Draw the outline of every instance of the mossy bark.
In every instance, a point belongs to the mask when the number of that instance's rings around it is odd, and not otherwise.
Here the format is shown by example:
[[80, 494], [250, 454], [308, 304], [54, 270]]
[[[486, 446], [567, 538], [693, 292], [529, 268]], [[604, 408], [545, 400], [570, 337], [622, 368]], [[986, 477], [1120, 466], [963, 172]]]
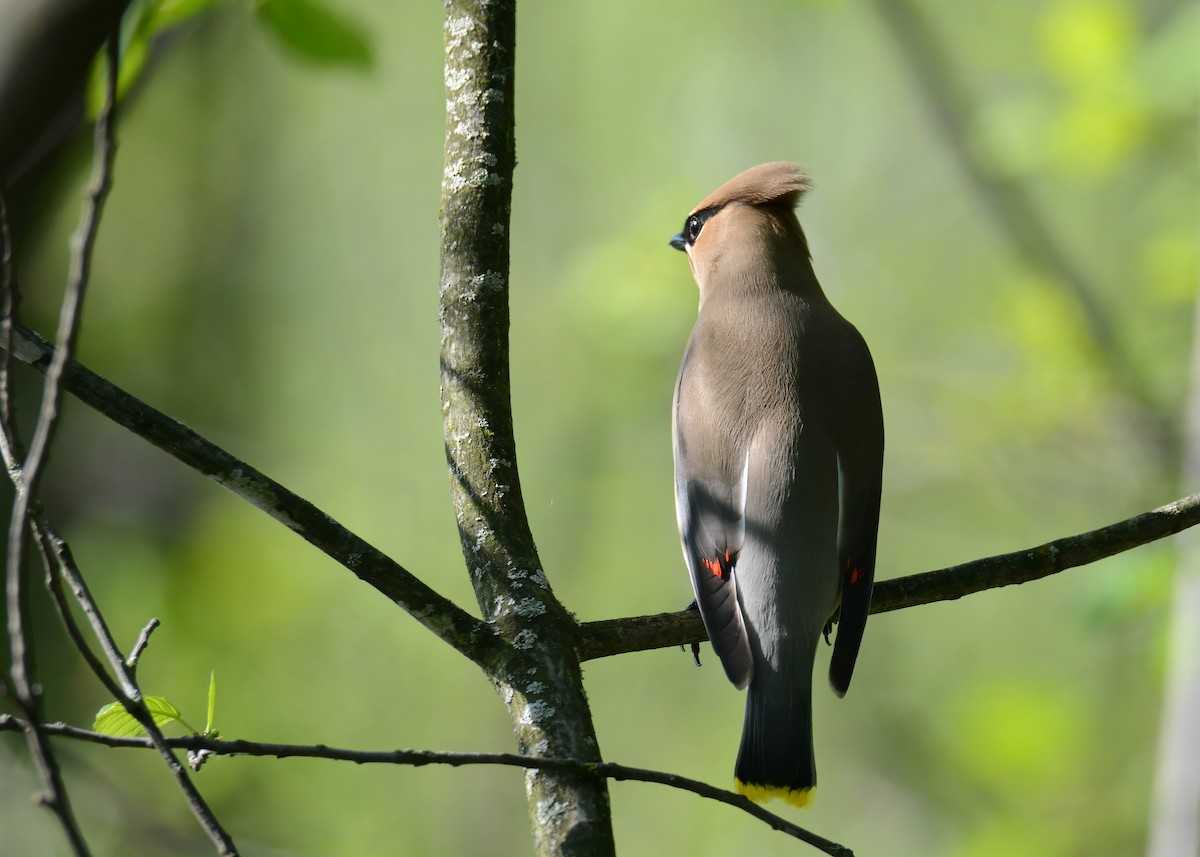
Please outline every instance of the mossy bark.
[[[445, 442], [452, 496], [468, 569], [483, 616], [507, 643], [482, 665], [510, 713], [519, 750], [524, 754], [596, 761], [601, 758], [584, 690], [576, 643], [577, 623], [555, 598], [540, 562], [523, 506], [511, 417], [509, 362], [509, 226], [515, 151], [513, 96], [515, 0], [447, 0], [444, 32], [447, 105], [445, 157], [441, 212], [441, 371]], [[614, 853], [607, 782], [602, 778], [533, 770], [526, 773], [527, 796], [538, 855], [606, 855]]]

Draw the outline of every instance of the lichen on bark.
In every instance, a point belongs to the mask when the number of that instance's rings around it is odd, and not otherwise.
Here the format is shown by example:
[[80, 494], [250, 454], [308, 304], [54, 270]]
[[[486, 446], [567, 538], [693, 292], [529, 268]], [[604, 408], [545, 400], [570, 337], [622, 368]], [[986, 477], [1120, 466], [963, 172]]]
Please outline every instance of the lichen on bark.
[[[454, 506], [466, 563], [482, 614], [506, 642], [483, 666], [507, 707], [520, 753], [595, 762], [602, 760], [584, 691], [576, 643], [577, 623], [555, 598], [541, 564], [524, 510], [511, 416], [509, 365], [509, 224], [515, 153], [513, 86], [515, 38], [515, 0], [447, 0], [445, 7], [445, 82], [447, 101], [445, 164], [442, 188], [440, 306], [442, 399], [445, 445]], [[604, 778], [531, 770], [525, 776], [537, 855], [605, 855], [614, 853], [607, 783]]]

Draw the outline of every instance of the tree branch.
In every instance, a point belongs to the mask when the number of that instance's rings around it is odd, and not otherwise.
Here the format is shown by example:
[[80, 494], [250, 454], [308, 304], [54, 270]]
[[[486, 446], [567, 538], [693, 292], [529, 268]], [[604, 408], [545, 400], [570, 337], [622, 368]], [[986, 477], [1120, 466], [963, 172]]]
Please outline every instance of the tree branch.
[[[145, 705], [141, 689], [136, 679], [135, 667], [129, 665], [116, 643], [72, 556], [68, 546], [43, 517], [34, 521], [34, 530], [38, 537], [47, 571], [48, 583], [57, 610], [73, 641], [101, 683], [142, 727], [148, 735], [148, 745], [157, 750], [194, 816], [222, 857], [238, 857], [238, 850], [232, 838], [224, 829], [184, 768], [175, 757], [162, 732]], [[63, 578], [69, 584], [117, 677], [113, 679], [98, 661], [87, 645], [74, 621], [61, 586]]]
[[[1171, 535], [1200, 524], [1200, 492], [1120, 522], [1021, 551], [981, 559], [934, 571], [876, 582], [870, 612], [881, 613], [941, 601], [954, 600], [970, 594], [1004, 586], [1029, 582], [1075, 567], [1085, 565]], [[581, 660], [705, 641], [707, 637], [696, 611], [677, 612], [583, 623], [579, 639]]]
[[[403, 585], [389, 581], [396, 563], [370, 546], [354, 551], [356, 535], [339, 543], [338, 534], [309, 536], [306, 527], [314, 521], [332, 522], [326, 515], [238, 458], [76, 362], [65, 376], [64, 388], [87, 405], [271, 514], [403, 607]], [[875, 583], [872, 611], [880, 612], [956, 598], [996, 586], [1021, 583], [1110, 556], [1200, 524], [1196, 494], [1149, 512], [1108, 527], [1011, 554], [978, 560], [942, 570]], [[702, 623], [693, 611], [583, 622], [579, 643], [581, 660], [705, 641]], [[489, 627], [435, 593], [435, 599], [450, 605], [448, 625], [454, 638], [466, 642], [472, 661], [486, 660], [485, 649], [497, 644]], [[12, 325], [13, 357], [43, 371], [54, 349], [44, 339], [21, 325]], [[1102, 549], [1090, 556], [1082, 551], [1076, 561], [1064, 562], [1063, 544], [1097, 538]], [[998, 563], [1019, 572], [1032, 557], [1031, 576], [1016, 575], [984, 585], [978, 574], [985, 570], [994, 575]], [[976, 575], [965, 590], [958, 587], [946, 575]], [[1037, 559], [1046, 557], [1057, 546], [1059, 567], [1039, 565]], [[294, 515], [287, 514], [295, 502], [301, 507]], [[440, 613], [441, 605], [433, 607], [432, 616]]]
[[[109, 191], [115, 151], [114, 123], [119, 55], [119, 35], [116, 26], [109, 32], [106, 45], [107, 75], [106, 101], [96, 123], [92, 176], [79, 225], [71, 240], [70, 270], [60, 312], [56, 353], [46, 372], [42, 390], [42, 400], [29, 449], [22, 458], [11, 405], [7, 357], [0, 378], [0, 432], [3, 436], [3, 454], [15, 491], [9, 524], [6, 566], [7, 631], [11, 658], [10, 683], [15, 704], [26, 714], [26, 736], [30, 751], [47, 792], [41, 799], [55, 814], [75, 855], [89, 855], [89, 849], [74, 816], [57, 761], [45, 737], [40, 723], [41, 691], [33, 677], [27, 589], [26, 536], [32, 522], [31, 509], [35, 503], [43, 466], [58, 424], [59, 405], [63, 392], [63, 371], [73, 354], [81, 321], [81, 309], [90, 277], [90, 268], [100, 217]], [[12, 314], [18, 304], [12, 287], [11, 243], [5, 212], [4, 234], [5, 344], [11, 335]]]
[[[3, 452], [15, 490], [13, 510], [9, 532], [8, 595], [19, 604], [9, 612], [9, 637], [13, 654], [12, 683], [19, 707], [27, 714], [26, 726], [32, 750], [51, 795], [48, 801], [59, 815], [76, 855], [89, 853], [72, 814], [60, 776], [41, 729], [38, 694], [32, 690], [26, 645], [28, 633], [23, 591], [25, 533], [32, 530], [38, 541], [47, 574], [47, 584], [66, 631], [96, 676], [141, 724], [181, 788], [193, 813], [223, 857], [237, 857], [237, 850], [169, 748], [141, 699], [141, 694], [62, 539], [57, 536], [45, 515], [34, 509], [41, 472], [57, 427], [65, 374], [70, 365], [82, 320], [82, 305], [90, 279], [91, 262], [104, 203], [111, 187], [116, 145], [113, 132], [119, 55], [119, 33], [115, 27], [106, 44], [107, 74], [106, 100], [96, 124], [93, 178], [88, 191], [81, 222], [73, 238], [69, 280], [60, 311], [58, 344], [46, 370], [41, 406], [30, 447], [22, 463], [17, 461], [18, 439], [6, 395], [0, 406], [5, 411]], [[115, 682], [88, 645], [74, 619], [60, 584], [65, 576], [121, 681]], [[7, 318], [4, 341], [9, 344], [13, 319]], [[16, 309], [10, 293], [5, 308]], [[7, 388], [7, 357], [2, 387]]]
[[[205, 750], [214, 755], [286, 758], [313, 758], [352, 762], [358, 764], [385, 764], [419, 766], [437, 764], [455, 767], [470, 765], [491, 765], [555, 771], [587, 777], [602, 777], [620, 781], [642, 782], [663, 785], [685, 791], [735, 807], [766, 823], [774, 829], [805, 842], [827, 854], [842, 857], [854, 857], [851, 850], [792, 823], [764, 809], [743, 796], [693, 779], [668, 773], [605, 762], [583, 762], [568, 759], [526, 756], [508, 753], [474, 753], [419, 750], [366, 751], [328, 747], [324, 745], [301, 745], [214, 739], [196, 736], [165, 739], [170, 747], [192, 751]], [[114, 748], [151, 748], [147, 738], [113, 736], [60, 723], [43, 726], [49, 734]], [[23, 729], [22, 721], [7, 715], [0, 715], [0, 732]]]
[[142, 630], [139, 635], [130, 653], [125, 662], [131, 673], [136, 674], [136, 669], [141, 658], [149, 644], [150, 638], [152, 634], [160, 625], [160, 620], [156, 618], [152, 618]]
[[[414, 616], [419, 622], [476, 663], [484, 662], [499, 642], [492, 629], [437, 592], [387, 556], [309, 502], [204, 437], [74, 361], [65, 372], [64, 389], [85, 404], [200, 473], [207, 476], [289, 528]], [[12, 356], [44, 373], [54, 354], [54, 348], [36, 333], [16, 323], [12, 327]]]
[[[522, 499], [511, 413], [509, 362], [509, 249], [511, 198], [516, 157], [514, 121], [516, 15], [515, 0], [446, 0], [444, 18], [446, 115], [441, 212], [440, 322], [442, 402], [445, 444], [454, 507], [464, 556], [480, 609], [510, 646], [484, 667], [507, 708], [521, 753], [599, 763], [601, 758], [574, 643], [577, 624], [553, 594], [539, 558]], [[606, 780], [540, 767], [526, 773], [526, 791], [536, 853], [542, 857], [607, 857], [615, 852]]]

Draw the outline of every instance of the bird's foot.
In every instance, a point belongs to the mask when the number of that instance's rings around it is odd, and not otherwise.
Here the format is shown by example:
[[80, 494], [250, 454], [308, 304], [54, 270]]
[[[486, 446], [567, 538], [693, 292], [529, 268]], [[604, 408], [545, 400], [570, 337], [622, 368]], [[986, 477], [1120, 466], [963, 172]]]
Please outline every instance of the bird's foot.
[[[700, 647], [699, 643], [693, 642], [690, 645], [692, 655], [696, 666], [701, 667], [701, 662], [699, 657]], [[698, 603], [694, 598], [684, 609], [685, 612], [692, 611], [698, 611]], [[681, 651], [685, 650], [682, 644], [680, 647]]]

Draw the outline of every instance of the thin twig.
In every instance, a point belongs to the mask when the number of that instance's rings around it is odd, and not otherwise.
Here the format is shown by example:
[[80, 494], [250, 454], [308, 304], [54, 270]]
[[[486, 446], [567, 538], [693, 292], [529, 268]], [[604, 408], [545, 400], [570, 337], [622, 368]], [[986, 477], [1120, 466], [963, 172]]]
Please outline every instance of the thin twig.
[[[234, 493], [305, 539], [411, 614], [424, 626], [476, 663], [486, 662], [500, 643], [492, 628], [431, 588], [409, 571], [305, 499], [182, 424], [125, 391], [80, 364], [72, 362], [64, 382], [65, 389], [88, 406]], [[18, 324], [13, 326], [12, 355], [43, 373], [53, 358], [54, 349], [42, 336]]]
[[160, 625], [160, 620], [153, 617], [141, 631], [130, 654], [126, 660], [126, 664], [130, 671], [135, 673], [139, 661], [141, 657], [148, 645], [152, 634]]
[[[165, 742], [165, 738], [144, 703], [142, 692], [136, 681], [135, 668], [124, 661], [90, 592], [70, 553], [69, 548], [44, 515], [37, 515], [31, 520], [46, 570], [47, 584], [55, 607], [71, 640], [93, 673], [105, 688], [148, 733], [150, 745], [158, 749], [170, 773], [174, 777], [195, 817], [217, 847], [220, 854], [236, 857], [236, 847]], [[62, 587], [64, 577], [68, 580], [73, 593], [120, 678], [115, 680], [92, 650], [75, 620]], [[143, 631], [138, 643], [144, 649], [147, 631], [157, 624], [157, 619]]]
[[[90, 279], [91, 265], [102, 211], [111, 185], [116, 145], [113, 131], [120, 40], [115, 32], [108, 38], [106, 55], [108, 71], [106, 101], [96, 123], [94, 166], [80, 224], [73, 237], [70, 271], [61, 309], [56, 348], [46, 370], [42, 401], [31, 444], [22, 466], [10, 469], [16, 491], [9, 533], [9, 597], [23, 598], [24, 537], [28, 526], [35, 533], [46, 565], [49, 590], [69, 635], [94, 673], [141, 724], [164, 759], [193, 812], [222, 857], [237, 857], [237, 848], [215, 818], [169, 747], [141, 699], [141, 694], [96, 605], [70, 557], [69, 550], [44, 517], [33, 509], [43, 468], [58, 423], [65, 376], [69, 371], [82, 320], [82, 306]], [[9, 611], [9, 625], [13, 655], [13, 683], [29, 717], [30, 736], [41, 733], [30, 687], [26, 652], [27, 622], [23, 605]], [[61, 590], [59, 575], [68, 580], [120, 681], [114, 681], [86, 643]], [[65, 792], [50, 795], [54, 806], [66, 808]]]
[[45, 378], [41, 404], [31, 443], [21, 467], [20, 479], [14, 471], [15, 496], [9, 530], [8, 562], [9, 632], [12, 646], [13, 670], [22, 674], [22, 678], [13, 677], [19, 688], [26, 680], [26, 636], [19, 609], [24, 581], [20, 571], [25, 548], [25, 537], [30, 508], [37, 494], [45, 458], [57, 427], [64, 372], [71, 361], [81, 321], [81, 307], [87, 288], [99, 220], [111, 183], [111, 170], [115, 153], [112, 125], [114, 113], [119, 40], [111, 37], [108, 43], [108, 88], [106, 101], [96, 124], [93, 175], [84, 204], [80, 223], [73, 236], [70, 271], [61, 309], [56, 344]]
[[[1058, 539], [1034, 548], [981, 559], [942, 569], [875, 583], [870, 612], [879, 613], [948, 600], [999, 587], [1033, 581], [1075, 567], [1085, 565], [1171, 535], [1200, 524], [1200, 492], [1100, 529]], [[699, 642], [707, 639], [701, 620], [695, 611], [678, 612], [581, 623], [580, 655], [583, 660]]]
[[[7, 626], [11, 658], [11, 683], [18, 706], [27, 714], [29, 747], [48, 793], [43, 801], [54, 811], [74, 853], [84, 856], [89, 850], [74, 817], [58, 764], [40, 728], [40, 694], [35, 690], [30, 653], [28, 593], [26, 583], [26, 537], [44, 463], [58, 423], [64, 369], [71, 361], [81, 321], [80, 309], [86, 292], [99, 220], [111, 183], [111, 171], [115, 149], [113, 128], [119, 55], [119, 36], [114, 29], [106, 44], [107, 76], [106, 101], [96, 124], [94, 167], [79, 226], [72, 239], [71, 268], [61, 310], [55, 357], [47, 370], [41, 404], [30, 447], [18, 466], [20, 442], [13, 423], [7, 361], [0, 386], [4, 455], [15, 490], [9, 526], [6, 565]], [[12, 285], [10, 237], [5, 222], [5, 300], [4, 345], [11, 345], [12, 316], [17, 303]]]
[[1072, 297], [1081, 310], [1083, 325], [1117, 390], [1127, 399], [1146, 426], [1164, 471], [1176, 468], [1182, 439], [1176, 424], [1149, 393], [1151, 388], [1121, 341], [1112, 322], [1112, 315], [1102, 304], [1089, 278], [1057, 241], [1042, 213], [1019, 182], [996, 171], [968, 125], [974, 110], [944, 45], [916, 3], [906, 0], [875, 0], [875, 7], [897, 43], [913, 77], [929, 101], [936, 122], [950, 150], [1004, 235], [1021, 256], [1043, 270]]
[[[166, 739], [146, 707], [135, 674], [117, 645], [65, 541], [42, 519], [36, 525], [43, 552], [72, 590], [117, 677], [115, 682], [103, 668], [98, 668], [93, 659], [89, 660], [97, 677], [124, 708], [147, 732], [149, 745], [157, 749], [193, 814], [222, 857], [237, 857], [238, 851], [232, 839], [219, 822], [183, 766], [174, 755]], [[65, 603], [57, 603], [60, 614], [70, 612]], [[53, 587], [56, 602], [61, 602], [61, 588]]]
[[1058, 539], [1030, 549], [972, 561], [943, 569], [891, 580], [876, 585], [876, 594], [873, 598], [872, 612], [885, 612], [940, 601], [951, 600], [989, 589], [1037, 580], [1071, 568], [1086, 565], [1172, 535], [1200, 524], [1200, 492], [1125, 520], [1091, 531]]
[[[365, 751], [329, 747], [324, 745], [302, 745], [215, 739], [198, 736], [165, 739], [171, 747], [193, 751], [205, 750], [215, 755], [287, 758], [303, 757], [353, 762], [357, 764], [387, 764], [417, 766], [435, 764], [452, 766], [489, 765], [548, 770], [575, 775], [598, 776], [616, 780], [652, 783], [682, 790], [735, 807], [768, 824], [774, 829], [801, 840], [830, 855], [852, 857], [851, 850], [792, 823], [764, 809], [744, 796], [697, 780], [668, 773], [611, 763], [588, 763], [565, 759], [532, 757], [508, 753], [478, 753], [413, 750]], [[150, 748], [148, 740], [141, 737], [117, 737], [60, 723], [44, 724], [47, 733], [115, 748]], [[0, 731], [18, 731], [23, 726], [17, 718], [0, 714]]]
[[45, 515], [39, 514], [32, 518], [32, 524], [46, 573], [46, 584], [52, 601], [69, 638], [90, 669], [111, 694], [123, 697], [120, 687], [105, 668], [104, 664], [94, 652], [74, 616], [62, 588], [62, 575], [54, 555], [52, 540], [53, 527]]
[[[29, 596], [26, 584], [25, 539], [44, 464], [58, 422], [64, 369], [70, 361], [79, 332], [80, 312], [88, 282], [101, 212], [110, 187], [114, 153], [113, 116], [116, 105], [116, 78], [120, 49], [115, 30], [108, 38], [106, 54], [108, 78], [107, 98], [96, 124], [96, 151], [94, 167], [79, 226], [72, 239], [71, 268], [59, 318], [58, 344], [42, 385], [42, 401], [28, 452], [18, 467], [20, 445], [13, 419], [7, 361], [0, 386], [4, 456], [14, 486], [12, 512], [8, 525], [5, 588], [8, 601], [7, 626], [11, 658], [10, 675], [17, 704], [28, 717], [30, 750], [49, 794], [42, 800], [53, 809], [74, 852], [81, 856], [90, 853], [73, 813], [58, 764], [40, 728], [41, 698], [35, 689], [30, 653]], [[12, 285], [11, 238], [5, 222], [5, 305], [4, 344], [11, 344], [13, 313], [17, 311], [17, 300]]]
[[107, 42], [108, 82], [106, 101], [96, 122], [93, 176], [86, 195], [81, 221], [71, 239], [71, 259], [67, 285], [61, 307], [54, 356], [46, 372], [40, 411], [24, 466], [25, 493], [36, 497], [44, 461], [58, 425], [63, 387], [63, 376], [73, 357], [82, 320], [82, 306], [89, 283], [93, 255], [102, 211], [112, 184], [112, 169], [115, 157], [116, 144], [113, 128], [116, 105], [116, 82], [120, 40], [114, 35]]

